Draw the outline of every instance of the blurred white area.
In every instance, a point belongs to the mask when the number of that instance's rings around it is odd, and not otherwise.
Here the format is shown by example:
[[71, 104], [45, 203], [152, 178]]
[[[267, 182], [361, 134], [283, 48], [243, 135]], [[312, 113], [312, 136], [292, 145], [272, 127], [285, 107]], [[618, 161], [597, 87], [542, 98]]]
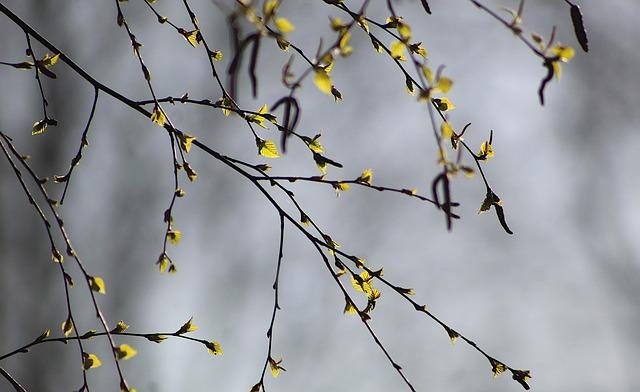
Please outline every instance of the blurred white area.
[[[481, 179], [455, 179], [453, 191], [462, 217], [448, 233], [441, 213], [431, 206], [403, 196], [353, 187], [338, 198], [329, 186], [299, 183], [289, 185], [308, 212], [346, 251], [363, 257], [373, 266], [384, 266], [388, 280], [416, 290], [416, 299], [500, 361], [532, 371], [533, 391], [638, 391], [635, 371], [640, 353], [640, 263], [637, 154], [640, 149], [637, 108], [640, 104], [637, 71], [640, 4], [634, 1], [581, 1], [592, 49], [586, 55], [580, 51], [546, 90], [547, 106], [539, 107], [536, 91], [545, 70], [534, 55], [502, 25], [466, 1], [430, 0], [433, 16], [425, 15], [417, 0], [394, 3], [428, 51], [432, 66], [446, 65], [445, 74], [456, 81], [450, 97], [457, 106], [450, 118], [456, 128], [472, 123], [465, 140], [477, 147], [493, 128], [495, 157], [485, 166], [491, 186], [502, 199], [513, 236], [503, 233], [493, 213], [475, 214], [485, 194]], [[75, 172], [62, 212], [76, 249], [92, 273], [105, 277], [109, 294], [99, 299], [111, 323], [124, 319], [135, 332], [173, 331], [192, 316], [200, 329], [192, 335], [221, 342], [225, 354], [214, 358], [202, 346], [173, 338], [159, 345], [145, 341], [118, 339], [138, 348], [139, 356], [122, 364], [128, 381], [140, 391], [246, 391], [258, 381], [266, 355], [279, 231], [277, 213], [251, 183], [195, 148], [189, 158], [200, 177], [194, 184], [183, 182], [187, 194], [174, 209], [175, 225], [184, 235], [180, 245], [169, 250], [180, 271], [175, 276], [159, 275], [154, 264], [161, 249], [163, 214], [174, 189], [167, 133], [102, 93], [83, 159]], [[375, 53], [363, 31], [353, 31], [353, 56], [338, 60], [332, 75], [345, 100], [339, 104], [317, 91], [309, 79], [297, 96], [302, 104], [301, 132], [311, 136], [321, 131], [327, 155], [346, 165], [344, 169], [329, 168], [329, 179], [355, 179], [364, 168], [372, 167], [374, 184], [428, 191], [437, 169], [435, 145], [425, 108], [405, 92], [404, 78], [389, 57]], [[341, 314], [345, 301], [314, 249], [291, 225], [287, 225], [273, 351], [288, 371], [265, 385], [269, 391], [399, 391], [407, 389], [357, 318]], [[43, 228], [3, 157], [0, 166], [0, 355], [32, 339], [49, 327], [59, 336], [59, 325], [66, 317], [63, 288], [58, 268], [52, 264]], [[522, 388], [507, 375], [492, 379], [489, 362], [461, 341], [452, 347], [443, 329], [382, 287], [383, 295], [373, 314], [372, 326], [418, 391], [518, 391]], [[125, 32], [117, 27], [113, 1], [7, 1], [2, 1], [99, 80], [134, 99], [150, 98]], [[33, 73], [0, 67], [0, 130], [10, 135], [43, 177], [64, 173], [77, 148], [91, 104], [93, 89], [59, 62], [57, 81], [45, 80], [50, 109], [61, 125], [36, 138], [30, 135], [30, 126], [42, 113]], [[141, 0], [121, 4], [139, 41], [158, 95], [218, 99], [220, 95], [201, 48], [193, 49], [168, 26], [159, 25]], [[63, 391], [81, 386], [77, 347], [51, 343], [0, 363], [31, 391]], [[221, 153], [258, 163], [253, 137], [241, 120], [204, 108], [167, 105], [172, 121]], [[297, 27], [289, 39], [314, 54], [320, 37], [330, 38], [328, 15], [348, 17], [320, 1], [289, 0], [280, 9]], [[240, 85], [242, 107], [257, 108], [288, 93], [280, 84], [280, 70], [289, 57], [265, 40], [259, 62], [259, 99], [252, 101], [244, 67]], [[558, 40], [578, 48], [564, 1], [527, 1], [523, 26], [547, 37], [553, 25], [558, 25]], [[195, 0], [191, 4], [201, 20], [208, 43], [224, 52], [223, 69], [232, 61], [223, 7]], [[25, 34], [0, 14], [0, 61], [16, 62], [24, 60]], [[318, 171], [302, 145], [292, 142], [286, 156], [272, 163], [275, 174], [316, 175]], [[94, 391], [116, 390], [118, 380], [104, 340], [94, 339], [87, 349], [105, 358], [103, 367], [88, 372]], [[72, 290], [74, 310], [83, 329], [98, 328], [82, 284]], [[182, 2], [157, 1], [157, 8], [179, 26], [190, 27]], [[378, 21], [387, 17], [383, 1], [372, 0], [369, 13]], [[516, 7], [515, 1], [484, 1], [486, 5]], [[63, 187], [50, 184], [48, 189], [59, 197]], [[272, 129], [260, 134], [278, 141]], [[0, 390], [9, 390], [6, 380], [0, 378]], [[298, 73], [304, 61], [296, 55]]]

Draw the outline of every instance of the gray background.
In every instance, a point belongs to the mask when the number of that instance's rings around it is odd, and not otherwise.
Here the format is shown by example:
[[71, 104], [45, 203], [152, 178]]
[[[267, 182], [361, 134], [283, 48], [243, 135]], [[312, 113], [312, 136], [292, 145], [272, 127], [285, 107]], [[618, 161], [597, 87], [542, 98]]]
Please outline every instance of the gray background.
[[[495, 191], [502, 197], [514, 237], [504, 234], [493, 214], [475, 214], [485, 194], [480, 179], [454, 181], [454, 195], [463, 218], [447, 233], [441, 214], [430, 206], [405, 197], [355, 187], [336, 199], [332, 188], [308, 183], [291, 185], [302, 205], [345, 250], [384, 268], [389, 280], [416, 289], [416, 300], [511, 367], [532, 369], [534, 391], [638, 391], [640, 261], [637, 156], [640, 144], [637, 128], [640, 4], [634, 1], [582, 1], [592, 49], [564, 67], [562, 81], [549, 84], [545, 108], [538, 105], [536, 90], [544, 71], [539, 62], [510, 32], [468, 2], [432, 1], [433, 16], [426, 16], [417, 1], [399, 1], [396, 6], [428, 49], [432, 66], [446, 64], [446, 74], [456, 81], [450, 97], [458, 107], [450, 116], [456, 128], [472, 121], [466, 140], [476, 147], [493, 128], [495, 156], [485, 168]], [[139, 356], [123, 364], [129, 382], [141, 391], [246, 391], [258, 380], [266, 352], [266, 331], [271, 311], [278, 236], [278, 215], [250, 183], [195, 148], [189, 156], [200, 177], [194, 184], [184, 184], [188, 196], [178, 202], [174, 215], [184, 237], [180, 245], [169, 249], [180, 270], [176, 276], [159, 275], [154, 265], [163, 235], [162, 215], [173, 189], [167, 133], [103, 93], [100, 100], [85, 157], [75, 174], [62, 212], [75, 247], [91, 272], [105, 278], [109, 296], [99, 298], [109, 321], [126, 320], [136, 332], [172, 331], [193, 315], [200, 330], [193, 335], [221, 341], [225, 356], [212, 358], [201, 345], [171, 339], [159, 346], [145, 341], [118, 339], [139, 349]], [[427, 190], [437, 169], [433, 139], [424, 107], [404, 91], [404, 79], [387, 56], [376, 54], [362, 31], [353, 31], [353, 56], [338, 60], [332, 75], [345, 100], [337, 106], [308, 82], [298, 95], [304, 107], [300, 129], [311, 136], [321, 130], [327, 154], [346, 165], [342, 170], [329, 168], [329, 178], [350, 179], [371, 166], [376, 184]], [[283, 358], [287, 372], [266, 384], [269, 391], [393, 391], [407, 389], [356, 318], [342, 315], [344, 300], [309, 242], [287, 225], [280, 305], [274, 338], [274, 355]], [[6, 162], [0, 165], [0, 352], [7, 352], [50, 328], [57, 334], [66, 314], [58, 267], [51, 263], [45, 233]], [[487, 360], [461, 342], [452, 347], [443, 330], [384, 289], [371, 324], [419, 391], [518, 391], [521, 387], [506, 374], [493, 381]], [[2, 1], [96, 77], [135, 100], [149, 98], [125, 33], [116, 26], [113, 1]], [[59, 126], [38, 137], [30, 136], [30, 126], [42, 113], [33, 73], [0, 67], [0, 129], [12, 136], [41, 175], [63, 174], [76, 150], [91, 104], [92, 88], [59, 62], [56, 81], [45, 80], [45, 89]], [[220, 96], [201, 51], [192, 48], [170, 28], [159, 25], [140, 0], [123, 3], [127, 19], [141, 42], [159, 96], [183, 94], [215, 100]], [[31, 391], [66, 391], [82, 384], [76, 345], [48, 344], [0, 363]], [[241, 121], [204, 108], [169, 107], [172, 121], [223, 153], [259, 163], [253, 138]], [[289, 38], [312, 54], [320, 37], [330, 38], [327, 16], [341, 14], [321, 1], [286, 1], [281, 10], [298, 28]], [[288, 56], [266, 41], [259, 61], [260, 97], [251, 101], [247, 78], [241, 78], [241, 105], [254, 109], [285, 94], [278, 75]], [[547, 36], [555, 23], [560, 41], [577, 47], [564, 1], [528, 1], [524, 27]], [[224, 9], [232, 2], [192, 1], [208, 41], [226, 55], [221, 67], [230, 64]], [[25, 45], [23, 32], [0, 15], [0, 61], [23, 61]], [[96, 338], [87, 348], [104, 358], [104, 366], [88, 372], [94, 391], [117, 391], [117, 379], [104, 342]], [[294, 143], [286, 156], [272, 163], [275, 173], [313, 175], [318, 173], [303, 146]], [[98, 328], [83, 287], [73, 288], [73, 305], [82, 329]], [[180, 26], [190, 26], [180, 2], [158, 1], [157, 8]], [[369, 14], [379, 20], [386, 17], [383, 1], [373, 0]], [[59, 196], [63, 187], [49, 185], [50, 192]], [[492, 7], [517, 4], [486, 1]], [[260, 135], [278, 139], [272, 129]], [[11, 388], [2, 378], [0, 391]]]

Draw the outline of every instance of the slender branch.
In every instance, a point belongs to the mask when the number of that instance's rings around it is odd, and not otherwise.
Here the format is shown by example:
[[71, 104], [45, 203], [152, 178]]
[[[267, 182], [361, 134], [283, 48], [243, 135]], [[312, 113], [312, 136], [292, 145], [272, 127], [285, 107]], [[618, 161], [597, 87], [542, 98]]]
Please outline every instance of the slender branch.
[[20, 392], [27, 392], [25, 388], [20, 385], [8, 372], [1, 367], [0, 368], [0, 375], [1, 375], [6, 378], [15, 390], [15, 391]]
[[283, 257], [284, 229], [284, 215], [279, 213], [280, 223], [280, 237], [278, 251], [278, 256], [275, 279], [272, 287], [274, 291], [274, 304], [271, 319], [267, 333], [268, 341], [268, 345], [267, 354], [258, 385], [262, 387], [263, 392], [267, 392], [264, 386], [264, 380], [267, 368], [271, 361], [275, 361], [272, 356], [273, 330], [277, 311], [280, 310], [278, 294], [279, 292], [279, 279], [282, 259]]
[[89, 117], [86, 124], [81, 138], [81, 142], [77, 152], [75, 156], [72, 160], [69, 168], [66, 174], [57, 180], [59, 183], [61, 179], [65, 184], [62, 196], [61, 197], [60, 202], [61, 206], [64, 202], [73, 171], [80, 161], [82, 157], [82, 152], [84, 148], [88, 146], [88, 138], [87, 138], [89, 129], [94, 116], [97, 105], [99, 93], [99, 89], [94, 87], [94, 97]]
[[[22, 177], [22, 173], [16, 165], [4, 145], [3, 140], [7, 143], [10, 139], [0, 131], [0, 147], [7, 160], [11, 166], [29, 202], [34, 208], [42, 221], [50, 243], [52, 254], [52, 258], [59, 266], [62, 275], [62, 279], [64, 286], [65, 298], [67, 310], [67, 319], [72, 323], [74, 335], [79, 336], [79, 333], [72, 310], [69, 292], [69, 282], [71, 278], [66, 272], [62, 262], [62, 256], [56, 247], [51, 230], [51, 225], [37, 201], [24, 181]], [[78, 341], [81, 361], [84, 350], [82, 342]], [[83, 376], [84, 386], [88, 385], [86, 371], [83, 367]], [[21, 157], [17, 159], [23, 159]]]

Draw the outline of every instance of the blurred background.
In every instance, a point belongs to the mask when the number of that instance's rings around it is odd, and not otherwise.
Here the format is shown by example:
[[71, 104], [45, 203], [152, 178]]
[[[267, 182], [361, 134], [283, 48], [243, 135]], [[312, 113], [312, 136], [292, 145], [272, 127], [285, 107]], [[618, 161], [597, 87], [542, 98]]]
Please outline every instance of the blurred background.
[[[406, 196], [354, 187], [337, 198], [331, 187], [307, 183], [288, 184], [310, 216], [348, 252], [366, 259], [374, 267], [384, 266], [388, 280], [416, 290], [415, 299], [499, 360], [515, 368], [532, 369], [534, 391], [637, 391], [640, 385], [635, 373], [640, 355], [640, 211], [638, 90], [640, 2], [580, 0], [592, 48], [587, 56], [579, 50], [564, 0], [527, 1], [523, 27], [548, 37], [553, 24], [558, 26], [558, 40], [576, 48], [576, 57], [563, 68], [562, 79], [548, 85], [546, 107], [539, 106], [536, 90], [545, 71], [537, 57], [499, 23], [466, 1], [430, 0], [433, 16], [426, 15], [417, 0], [393, 3], [428, 51], [432, 68], [446, 64], [445, 74], [456, 82], [449, 96], [457, 107], [449, 117], [456, 128], [472, 123], [464, 138], [476, 148], [493, 128], [495, 157], [485, 166], [492, 188], [502, 198], [513, 237], [502, 231], [493, 212], [476, 215], [485, 193], [481, 178], [453, 180], [453, 194], [462, 217], [448, 233], [440, 211]], [[192, 316], [199, 329], [192, 336], [220, 341], [225, 355], [213, 358], [201, 345], [173, 338], [159, 345], [139, 339], [117, 339], [138, 349], [137, 357], [122, 364], [127, 380], [140, 391], [248, 391], [259, 379], [266, 354], [279, 233], [277, 213], [251, 183], [195, 148], [188, 157], [200, 176], [194, 184], [181, 179], [187, 194], [174, 209], [175, 227], [183, 232], [182, 242], [168, 251], [179, 267], [176, 275], [159, 274], [154, 264], [161, 250], [164, 228], [162, 218], [174, 188], [167, 133], [105, 94], [101, 94], [82, 163], [77, 167], [61, 212], [74, 246], [90, 272], [105, 278], [108, 294], [98, 298], [110, 323], [125, 320], [134, 332], [172, 332]], [[344, 164], [344, 169], [329, 168], [329, 179], [354, 179], [366, 168], [372, 168], [374, 184], [428, 191], [437, 169], [435, 144], [425, 108], [405, 91], [404, 78], [389, 57], [375, 52], [362, 30], [353, 31], [353, 56], [338, 59], [331, 77], [345, 99], [338, 105], [307, 81], [297, 96], [302, 103], [301, 133], [311, 136], [321, 132], [326, 155]], [[268, 391], [402, 391], [406, 387], [356, 317], [342, 314], [344, 300], [311, 244], [287, 224], [273, 352], [287, 370], [278, 379], [266, 378]], [[48, 327], [56, 337], [67, 314], [59, 268], [51, 262], [46, 233], [4, 158], [0, 164], [0, 355], [31, 341]], [[494, 380], [487, 360], [462, 342], [452, 345], [443, 329], [384, 288], [371, 324], [418, 391], [518, 391], [522, 388], [506, 374]], [[31, 125], [42, 116], [39, 92], [32, 73], [0, 67], [0, 130], [8, 134], [42, 177], [65, 173], [78, 145], [92, 103], [93, 88], [60, 62], [54, 68], [59, 78], [43, 80], [51, 114], [60, 122], [41, 136], [30, 136]], [[150, 98], [125, 32], [117, 26], [113, 1], [1, 1], [99, 80], [136, 101]], [[220, 97], [201, 47], [193, 49], [172, 28], [160, 24], [141, 0], [120, 4], [142, 48], [157, 94], [216, 100]], [[0, 362], [28, 391], [69, 391], [82, 385], [77, 346], [50, 343]], [[224, 118], [219, 111], [200, 107], [164, 105], [174, 123], [222, 153], [259, 164], [253, 137], [239, 117]], [[331, 39], [328, 16], [348, 17], [319, 0], [284, 1], [280, 10], [297, 28], [288, 38], [312, 55], [320, 38]], [[252, 100], [245, 65], [241, 71], [239, 103], [248, 109], [270, 104], [288, 91], [280, 84], [281, 68], [291, 56], [264, 40], [258, 64], [259, 98]], [[191, 1], [208, 43], [226, 55], [218, 67], [225, 70], [231, 60], [226, 17], [234, 2]], [[93, 391], [117, 391], [119, 382], [104, 339], [93, 339], [85, 348], [103, 358], [103, 367], [88, 372]], [[305, 146], [292, 142], [286, 156], [268, 162], [276, 175], [318, 175]], [[24, 33], [4, 15], [0, 15], [0, 62], [26, 61]], [[99, 329], [83, 284], [71, 289], [74, 312], [81, 329]], [[157, 1], [156, 9], [180, 27], [191, 27], [181, 2]], [[385, 1], [371, 1], [370, 17], [385, 20]], [[484, 1], [488, 6], [517, 8], [516, 1]], [[46, 188], [58, 199], [64, 186], [49, 183]], [[274, 129], [258, 131], [262, 137], [280, 140]], [[298, 75], [305, 64], [295, 55], [294, 72]], [[79, 283], [79, 270], [68, 260], [67, 267]], [[6, 380], [0, 378], [0, 391], [11, 390]], [[372, 26], [372, 31], [388, 43], [388, 37]], [[46, 51], [35, 45], [40, 58]]]

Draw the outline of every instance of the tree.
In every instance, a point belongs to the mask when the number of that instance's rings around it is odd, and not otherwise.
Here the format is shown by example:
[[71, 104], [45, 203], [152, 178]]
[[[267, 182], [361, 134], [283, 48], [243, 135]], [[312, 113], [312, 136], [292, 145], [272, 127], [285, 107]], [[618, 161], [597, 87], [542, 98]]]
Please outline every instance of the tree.
[[[2, 150], [20, 188], [41, 221], [64, 288], [66, 311], [58, 334], [52, 337], [50, 328], [22, 346], [0, 356], [0, 360], [12, 358], [29, 348], [51, 342], [71, 342], [78, 347], [78, 362], [82, 362], [82, 390], [89, 390], [91, 371], [106, 361], [86, 348], [88, 340], [107, 340], [121, 391], [135, 390], [128, 382], [120, 360], [134, 357], [140, 344], [134, 346], [118, 341], [124, 337], [136, 337], [159, 343], [170, 337], [200, 343], [213, 355], [222, 355], [222, 348], [216, 339], [190, 337], [196, 328], [192, 318], [176, 330], [130, 331], [126, 322], [109, 323], [100, 302], [111, 282], [86, 267], [67, 231], [63, 215], [66, 196], [83, 156], [88, 153], [90, 133], [100, 96], [109, 97], [166, 130], [169, 139], [172, 168], [171, 198], [164, 212], [164, 232], [161, 250], [154, 260], [160, 273], [176, 273], [180, 262], [174, 261], [171, 245], [178, 245], [183, 235], [173, 210], [185, 195], [185, 180], [195, 182], [199, 175], [190, 161], [192, 148], [231, 169], [238, 177], [247, 179], [275, 210], [279, 222], [273, 304], [268, 331], [268, 348], [261, 374], [251, 391], [265, 390], [265, 370], [269, 369], [275, 378], [286, 365], [272, 349], [274, 327], [279, 307], [279, 272], [284, 257], [285, 227], [298, 232], [311, 244], [344, 298], [344, 313], [357, 316], [375, 343], [410, 390], [415, 390], [397, 359], [372, 329], [371, 317], [383, 290], [399, 297], [444, 329], [451, 341], [462, 340], [488, 360], [494, 376], [508, 371], [514, 380], [529, 390], [530, 371], [508, 365], [432, 313], [424, 304], [413, 299], [414, 290], [385, 277], [379, 263], [369, 264], [353, 253], [345, 251], [317, 221], [290, 187], [294, 183], [332, 187], [338, 195], [356, 187], [401, 195], [430, 204], [442, 213], [449, 231], [458, 217], [452, 189], [452, 178], [479, 174], [483, 188], [479, 212], [495, 211], [497, 220], [506, 233], [511, 234], [500, 197], [495, 193], [482, 167], [494, 155], [492, 130], [475, 149], [462, 138], [472, 131], [470, 122], [463, 126], [448, 113], [456, 107], [447, 96], [454, 82], [442, 66], [434, 68], [424, 45], [413, 36], [410, 24], [398, 14], [391, 0], [382, 8], [388, 19], [369, 18], [369, 0], [358, 5], [326, 0], [325, 5], [335, 16], [330, 19], [331, 35], [327, 41], [320, 40], [315, 55], [290, 37], [296, 27], [285, 15], [277, 1], [245, 2], [219, 6], [226, 12], [232, 45], [230, 52], [216, 49], [218, 37], [208, 37], [190, 2], [183, 2], [187, 23], [174, 22], [174, 16], [167, 17], [155, 1], [142, 2], [162, 26], [195, 49], [204, 51], [213, 86], [219, 89], [218, 97], [162, 96], [156, 92], [163, 79], [152, 77], [153, 64], [145, 61], [145, 50], [129, 18], [126, 2], [114, 1], [116, 23], [131, 45], [139, 75], [152, 99], [136, 100], [92, 76], [68, 54], [2, 3], [0, 9], [25, 35], [27, 60], [3, 61], [2, 65], [33, 72], [41, 96], [43, 116], [33, 123], [31, 135], [49, 134], [61, 125], [48, 106], [47, 89], [56, 82], [61, 63], [93, 89], [92, 103], [77, 149], [65, 173], [55, 175], [49, 169], [43, 178], [8, 132], [2, 131]], [[321, 135], [301, 128], [302, 108], [306, 108], [299, 89], [310, 84], [339, 103], [344, 97], [333, 80], [342, 59], [352, 55], [356, 31], [387, 61], [391, 61], [403, 77], [406, 90], [426, 108], [426, 114], [435, 142], [439, 170], [429, 184], [430, 193], [424, 195], [411, 188], [377, 185], [369, 168], [356, 177], [331, 179], [330, 170], [344, 166], [326, 151], [320, 140]], [[245, 123], [260, 159], [228, 156], [173, 120], [172, 105], [220, 111], [224, 117], [236, 117]], [[526, 31], [522, 21], [524, 2], [504, 15], [477, 1], [469, 2], [507, 28], [542, 61], [545, 73], [537, 92], [542, 105], [548, 82], [560, 74], [561, 66], [574, 56], [573, 48], [556, 42], [554, 28], [547, 38]], [[272, 174], [267, 160], [281, 157], [293, 143], [303, 146], [319, 172], [314, 175]], [[241, 105], [247, 94], [241, 86], [246, 76], [254, 99], [264, 79], [280, 78], [286, 91], [269, 105]], [[293, 54], [280, 71], [259, 66], [267, 46], [275, 44], [281, 50]], [[566, 1], [578, 43], [586, 52], [589, 46], [578, 6]], [[85, 281], [89, 308], [73, 306], [74, 281]], [[98, 329], [81, 329], [76, 319], [88, 309], [97, 315]], [[25, 389], [4, 369], [2, 374], [18, 392]], [[424, 12], [431, 14], [429, 2], [421, 1]], [[305, 62], [302, 68], [294, 63], [294, 57]]]

